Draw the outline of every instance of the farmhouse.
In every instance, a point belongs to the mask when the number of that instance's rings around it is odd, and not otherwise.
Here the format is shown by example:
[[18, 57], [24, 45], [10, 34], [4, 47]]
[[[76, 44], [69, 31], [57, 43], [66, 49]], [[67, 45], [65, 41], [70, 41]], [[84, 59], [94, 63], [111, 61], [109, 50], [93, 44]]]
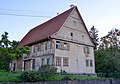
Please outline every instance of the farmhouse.
[[42, 65], [52, 65], [56, 67], [57, 67], [59, 73], [62, 70], [64, 70], [69, 73], [89, 74], [95, 74], [95, 69], [94, 50], [94, 44], [89, 35], [88, 31], [84, 22], [77, 7], [76, 6], [72, 6], [71, 8], [66, 11], [58, 15], [44, 23], [37, 26], [29, 31], [20, 42], [19, 47], [26, 45], [30, 47], [30, 53], [23, 56], [21, 60], [13, 61], [12, 65], [14, 70], [19, 70], [23, 71], [36, 70]]

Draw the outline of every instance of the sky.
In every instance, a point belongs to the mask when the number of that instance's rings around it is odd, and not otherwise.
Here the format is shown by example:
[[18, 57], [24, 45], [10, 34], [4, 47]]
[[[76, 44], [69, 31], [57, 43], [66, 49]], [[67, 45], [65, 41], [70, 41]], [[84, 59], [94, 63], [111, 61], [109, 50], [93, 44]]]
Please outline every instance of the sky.
[[29, 30], [40, 24], [41, 24], [46, 21], [57, 15], [58, 12], [59, 14], [69, 9], [71, 4], [72, 4], [78, 7], [80, 13], [86, 25], [88, 30], [90, 30], [90, 29], [93, 25], [98, 29], [100, 38], [101, 37], [104, 36], [113, 28], [115, 28], [119, 29], [120, 27], [120, 0], [1, 0], [0, 3], [0, 35], [2, 35], [6, 30], [9, 34], [9, 39], [12, 40], [20, 41], [25, 35]]

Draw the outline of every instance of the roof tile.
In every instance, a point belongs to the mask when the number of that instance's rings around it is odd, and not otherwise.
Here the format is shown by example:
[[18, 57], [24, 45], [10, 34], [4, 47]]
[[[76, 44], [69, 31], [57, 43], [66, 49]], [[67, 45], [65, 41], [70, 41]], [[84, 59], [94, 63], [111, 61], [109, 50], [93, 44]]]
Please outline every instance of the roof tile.
[[33, 43], [38, 42], [49, 37], [58, 31], [59, 31], [59, 30], [66, 20], [71, 13], [74, 9], [76, 6], [73, 7], [66, 11], [53, 18], [42, 24], [37, 26], [37, 27], [34, 28], [30, 30], [20, 42], [19, 46], [17, 47], [25, 46], [23, 45], [28, 45]]

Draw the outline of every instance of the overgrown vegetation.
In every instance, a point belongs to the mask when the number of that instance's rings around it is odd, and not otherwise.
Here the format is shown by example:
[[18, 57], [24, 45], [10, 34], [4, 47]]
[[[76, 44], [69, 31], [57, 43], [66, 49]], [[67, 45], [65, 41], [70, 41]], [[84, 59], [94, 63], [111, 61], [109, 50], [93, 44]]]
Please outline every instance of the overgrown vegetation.
[[55, 80], [55, 76], [56, 78], [55, 74], [57, 73], [57, 68], [54, 67], [49, 65], [42, 65], [39, 69], [38, 71], [31, 71], [27, 72], [27, 71], [22, 74], [21, 77], [22, 81], [29, 81], [33, 82], [38, 81], [42, 81]]
[[[43, 81], [42, 78], [42, 76], [40, 76], [40, 73], [36, 71], [24, 72], [12, 72], [0, 71], [0, 82], [21, 82], [25, 81], [28, 82], [26, 81], [31, 82], [27, 80], [31, 80], [32, 82], [35, 81], [33, 82], [38, 81]], [[74, 75], [72, 75], [68, 74], [70, 75], [65, 74], [67, 75], [55, 74], [52, 76], [49, 77], [51, 78], [44, 80], [47, 81], [54, 81], [69, 80], [97, 80], [102, 79], [100, 77], [92, 76], [88, 76]], [[24, 77], [29, 77], [27, 78], [23, 78], [23, 73], [24, 75]]]
[[28, 46], [20, 47], [22, 48], [17, 48], [17, 47], [19, 43], [20, 42], [13, 40], [14, 41], [10, 41], [8, 38], [8, 33], [7, 32], [3, 32], [5, 33], [1, 35], [0, 44], [0, 70], [4, 70], [9, 71], [10, 69], [9, 64], [10, 64], [12, 60], [17, 59], [19, 59], [24, 53], [28, 53], [29, 51], [29, 47]]
[[105, 77], [120, 78], [120, 73], [119, 75], [120, 71], [120, 38], [119, 40], [120, 36], [120, 30], [118, 29], [113, 29], [109, 32], [105, 36], [100, 38], [100, 40], [98, 40], [98, 31], [96, 31], [97, 29], [93, 27], [91, 29], [90, 34], [94, 42], [96, 47], [95, 52], [95, 60], [96, 68], [96, 72], [99, 73], [98, 76], [103, 77], [101, 76]]

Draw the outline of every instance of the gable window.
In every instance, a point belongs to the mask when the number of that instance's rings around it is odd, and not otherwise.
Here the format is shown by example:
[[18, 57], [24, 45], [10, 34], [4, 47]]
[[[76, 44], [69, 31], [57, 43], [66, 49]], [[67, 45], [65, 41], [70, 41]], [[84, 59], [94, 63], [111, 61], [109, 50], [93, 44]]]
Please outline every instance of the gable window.
[[84, 49], [84, 53], [86, 54], [90, 54], [90, 48], [87, 46], [85, 46]]
[[86, 64], [87, 68], [89, 65], [89, 61], [90, 60], [86, 59]]
[[90, 60], [90, 67], [93, 67], [93, 60]]
[[56, 41], [56, 49], [61, 49], [61, 42], [60, 41]]
[[69, 66], [68, 59], [69, 58], [65, 57], [63, 59], [63, 66]]
[[84, 35], [81, 36], [82, 40], [84, 39]]
[[61, 66], [61, 57], [56, 57], [56, 66]]
[[72, 37], [73, 37], [73, 33], [70, 33]]
[[73, 25], [76, 26], [76, 21], [73, 21]]

